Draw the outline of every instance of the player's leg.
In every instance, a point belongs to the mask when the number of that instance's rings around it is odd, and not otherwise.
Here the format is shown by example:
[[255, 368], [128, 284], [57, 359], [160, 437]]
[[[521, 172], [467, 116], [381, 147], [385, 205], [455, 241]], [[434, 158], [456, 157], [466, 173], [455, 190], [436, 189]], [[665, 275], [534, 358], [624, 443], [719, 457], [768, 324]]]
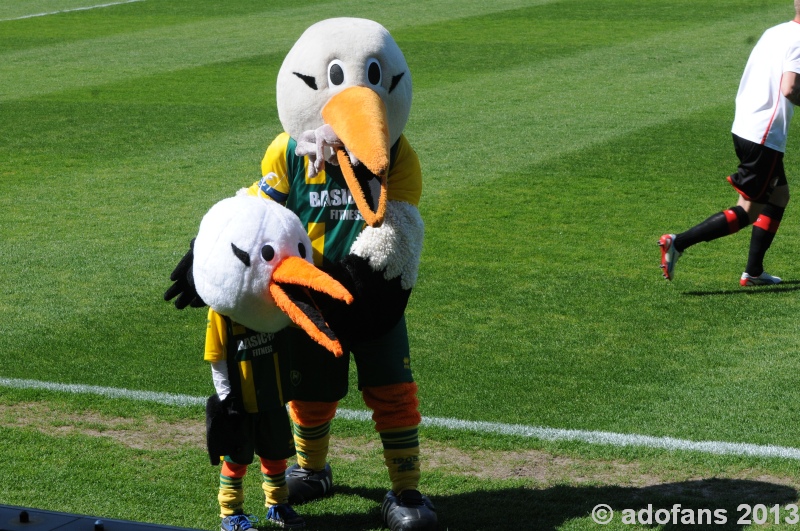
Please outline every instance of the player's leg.
[[739, 199], [736, 206], [715, 214], [684, 232], [677, 234], [664, 234], [659, 241], [662, 256], [661, 265], [664, 277], [670, 280], [674, 277], [675, 264], [685, 250], [698, 243], [711, 241], [737, 232], [756, 220], [777, 183], [777, 177], [782, 171], [782, 153], [733, 135], [734, 147], [740, 162], [736, 172], [726, 178], [739, 194]]
[[[700, 242], [708, 242], [737, 232], [751, 223], [750, 217], [754, 206], [751, 202], [742, 200], [735, 206], [715, 214], [686, 231], [676, 235], [673, 244], [676, 251], [682, 253], [688, 248]], [[760, 210], [758, 205], [754, 210]]]
[[774, 189], [769, 200], [754, 223], [751, 236], [747, 265], [739, 283], [744, 286], [775, 284], [781, 282], [781, 278], [770, 275], [764, 271], [763, 261], [766, 253], [770, 247], [781, 222], [784, 212], [789, 200], [789, 191], [788, 184], [781, 184]]
[[759, 210], [759, 206], [740, 198], [740, 204], [715, 214], [684, 232], [676, 234], [664, 234], [658, 242], [661, 249], [661, 263], [662, 273], [667, 280], [672, 280], [676, 263], [686, 249], [698, 243], [711, 241], [737, 232], [751, 223], [751, 214], [754, 205]]

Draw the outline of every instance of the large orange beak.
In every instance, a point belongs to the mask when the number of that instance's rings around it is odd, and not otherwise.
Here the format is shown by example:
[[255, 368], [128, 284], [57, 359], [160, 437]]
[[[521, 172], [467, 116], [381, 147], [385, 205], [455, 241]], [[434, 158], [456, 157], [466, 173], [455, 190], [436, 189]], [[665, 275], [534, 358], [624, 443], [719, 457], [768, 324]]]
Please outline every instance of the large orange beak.
[[338, 357], [343, 356], [343, 349], [339, 341], [324, 319], [309, 290], [327, 295], [348, 304], [352, 303], [353, 297], [340, 283], [313, 265], [298, 257], [288, 257], [281, 262], [273, 272], [269, 287], [269, 292], [279, 308], [297, 325], [301, 328], [314, 340]]
[[333, 96], [322, 109], [322, 115], [324, 122], [331, 126], [348, 150], [359, 160], [360, 164], [353, 166], [344, 148], [337, 149], [337, 158], [345, 180], [358, 208], [368, 225], [379, 226], [382, 222], [385, 215], [387, 195], [387, 180], [389, 165], [389, 132], [385, 105], [377, 93], [366, 87], [355, 86], [346, 89]]

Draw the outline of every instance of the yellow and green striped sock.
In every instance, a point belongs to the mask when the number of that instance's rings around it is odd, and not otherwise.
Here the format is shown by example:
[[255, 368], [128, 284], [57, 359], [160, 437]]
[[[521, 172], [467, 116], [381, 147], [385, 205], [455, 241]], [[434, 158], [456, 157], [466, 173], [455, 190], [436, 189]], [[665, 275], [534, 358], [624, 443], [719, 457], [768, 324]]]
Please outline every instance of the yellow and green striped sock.
[[230, 477], [221, 472], [220, 477], [220, 483], [218, 495], [218, 499], [220, 507], [220, 516], [223, 518], [230, 515], [243, 513], [244, 496], [243, 489], [243, 477]]
[[384, 458], [392, 485], [392, 490], [396, 495], [405, 490], [418, 488], [420, 476], [420, 465], [419, 460], [420, 450], [417, 426], [380, 431], [380, 435], [384, 450]]
[[330, 434], [330, 421], [321, 425], [310, 427], [302, 426], [296, 423], [293, 424], [293, 430], [297, 455], [298, 465], [303, 468], [316, 471], [324, 469], [327, 457]]

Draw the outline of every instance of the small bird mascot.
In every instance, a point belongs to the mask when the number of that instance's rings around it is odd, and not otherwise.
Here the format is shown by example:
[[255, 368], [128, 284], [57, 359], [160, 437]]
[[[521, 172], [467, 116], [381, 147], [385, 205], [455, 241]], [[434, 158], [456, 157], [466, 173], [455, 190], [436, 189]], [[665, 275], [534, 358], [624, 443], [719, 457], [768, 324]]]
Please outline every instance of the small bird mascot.
[[342, 347], [308, 296], [317, 291], [346, 304], [353, 300], [344, 287], [312, 264], [310, 240], [297, 216], [277, 203], [248, 195], [224, 199], [213, 206], [204, 217], [194, 244], [193, 276], [197, 293], [209, 306], [204, 358], [211, 363], [215, 394], [206, 402], [207, 443], [211, 464], [216, 465], [223, 459], [218, 497], [222, 529], [226, 531], [245, 531], [251, 527], [251, 518], [244, 514], [243, 478], [254, 454], [259, 456], [268, 511], [265, 519], [286, 528], [303, 527], [305, 522], [288, 503], [289, 493], [285, 478], [287, 459], [295, 454], [291, 428], [285, 405], [291, 397], [283, 392], [290, 368], [288, 355], [290, 347], [282, 341], [281, 331], [293, 322], [334, 355], [343, 355]]

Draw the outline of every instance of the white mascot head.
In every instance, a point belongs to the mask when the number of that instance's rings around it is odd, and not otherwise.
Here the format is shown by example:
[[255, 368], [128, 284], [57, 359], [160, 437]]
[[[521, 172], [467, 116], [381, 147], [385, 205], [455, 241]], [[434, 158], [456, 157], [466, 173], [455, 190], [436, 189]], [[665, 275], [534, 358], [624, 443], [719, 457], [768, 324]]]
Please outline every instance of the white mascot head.
[[288, 53], [279, 71], [276, 92], [279, 117], [284, 130], [297, 139], [304, 131], [317, 129], [324, 123], [321, 111], [335, 95], [351, 87], [367, 87], [381, 98], [387, 112], [390, 146], [398, 140], [408, 120], [412, 98], [412, 84], [410, 71], [402, 52], [386, 28], [375, 21], [357, 18], [334, 18], [321, 21], [309, 27], [301, 36]]
[[314, 304], [312, 292], [318, 292], [349, 303], [353, 299], [343, 286], [312, 265], [312, 247], [308, 236], [296, 215], [277, 203], [254, 196], [238, 195], [215, 204], [202, 219], [194, 245], [193, 277], [198, 295], [214, 310], [253, 330], [261, 332], [277, 332], [293, 322], [305, 330], [315, 340], [336, 354], [341, 356], [341, 347]]

